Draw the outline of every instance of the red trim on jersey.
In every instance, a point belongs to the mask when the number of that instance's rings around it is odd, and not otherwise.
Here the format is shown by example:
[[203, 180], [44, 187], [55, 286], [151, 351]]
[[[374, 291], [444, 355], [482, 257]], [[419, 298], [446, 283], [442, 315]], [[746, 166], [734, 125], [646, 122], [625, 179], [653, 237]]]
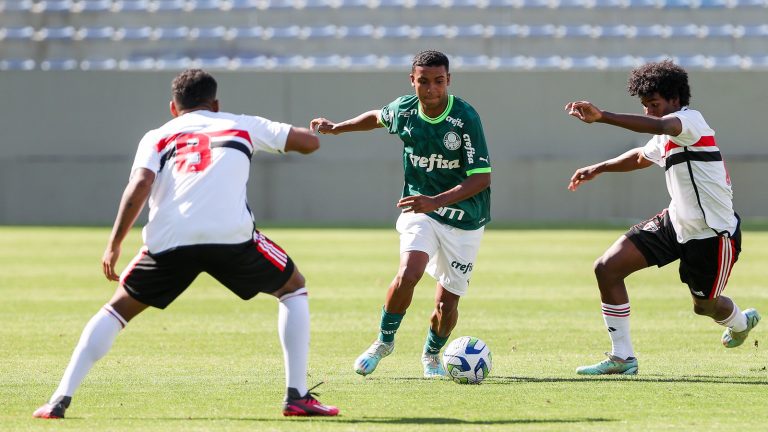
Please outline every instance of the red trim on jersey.
[[[252, 141], [248, 132], [243, 130], [236, 130], [232, 129], [232, 130], [197, 132], [193, 132], [196, 134], [202, 134], [212, 138], [219, 137], [237, 137], [246, 140], [252, 147]], [[156, 143], [155, 148], [158, 153], [162, 152], [168, 145], [176, 141], [179, 136], [193, 133], [191, 132], [182, 132], [170, 135], [161, 139]]]
[[243, 130], [223, 130], [225, 131], [204, 132], [200, 132], [213, 138], [216, 137], [237, 137], [246, 140], [249, 144], [253, 144], [252, 143], [250, 136], [248, 132]]
[[[716, 142], [714, 136], [702, 136], [699, 141], [689, 147], [707, 147], [716, 146]], [[669, 153], [673, 149], [683, 147], [672, 142], [674, 141], [669, 140], [665, 146], [665, 155]]]

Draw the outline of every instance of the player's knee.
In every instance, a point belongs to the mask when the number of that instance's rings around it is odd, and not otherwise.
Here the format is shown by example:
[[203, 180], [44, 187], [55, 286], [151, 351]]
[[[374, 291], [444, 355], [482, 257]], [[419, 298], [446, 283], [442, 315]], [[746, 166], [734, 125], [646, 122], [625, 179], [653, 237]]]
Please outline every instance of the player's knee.
[[412, 269], [408, 267], [404, 267], [398, 274], [396, 278], [397, 286], [399, 288], [411, 289], [418, 283], [421, 278], [423, 273]]

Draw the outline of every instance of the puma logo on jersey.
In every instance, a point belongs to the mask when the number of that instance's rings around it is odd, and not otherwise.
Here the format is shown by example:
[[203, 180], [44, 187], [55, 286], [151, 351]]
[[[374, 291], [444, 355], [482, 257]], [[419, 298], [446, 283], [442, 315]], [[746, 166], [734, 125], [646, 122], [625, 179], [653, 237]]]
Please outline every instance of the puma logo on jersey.
[[413, 127], [404, 126], [403, 129], [409, 136], [409, 137], [413, 137], [412, 136], [411, 134]]
[[478, 157], [478, 159], [481, 161], [485, 161], [483, 162], [489, 163], [489, 160], [486, 158], [482, 157]]

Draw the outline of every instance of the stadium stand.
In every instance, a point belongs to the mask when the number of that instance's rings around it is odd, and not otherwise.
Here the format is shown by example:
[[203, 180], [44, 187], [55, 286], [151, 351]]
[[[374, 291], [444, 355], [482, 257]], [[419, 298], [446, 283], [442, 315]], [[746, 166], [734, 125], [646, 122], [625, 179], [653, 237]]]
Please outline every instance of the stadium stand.
[[4, 70], [32, 68], [47, 70], [73, 69], [98, 70], [169, 69], [196, 61], [214, 69], [300, 69], [394, 68], [415, 52], [430, 46], [445, 47], [457, 58], [456, 67], [471, 69], [609, 69], [630, 67], [638, 59], [675, 56], [694, 68], [764, 69], [764, 48], [768, 33], [764, 18], [768, 12], [768, 0], [309, 0], [0, 0], [0, 54]]

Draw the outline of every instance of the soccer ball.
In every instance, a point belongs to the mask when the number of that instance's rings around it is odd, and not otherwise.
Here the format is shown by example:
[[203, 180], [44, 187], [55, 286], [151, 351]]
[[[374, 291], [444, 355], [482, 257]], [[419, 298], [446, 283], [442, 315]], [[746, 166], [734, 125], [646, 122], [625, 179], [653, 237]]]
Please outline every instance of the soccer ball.
[[484, 380], [490, 373], [492, 365], [491, 353], [487, 345], [481, 340], [475, 337], [463, 336], [452, 341], [446, 348], [443, 355], [443, 365], [449, 377], [454, 381], [461, 384], [477, 384]]

